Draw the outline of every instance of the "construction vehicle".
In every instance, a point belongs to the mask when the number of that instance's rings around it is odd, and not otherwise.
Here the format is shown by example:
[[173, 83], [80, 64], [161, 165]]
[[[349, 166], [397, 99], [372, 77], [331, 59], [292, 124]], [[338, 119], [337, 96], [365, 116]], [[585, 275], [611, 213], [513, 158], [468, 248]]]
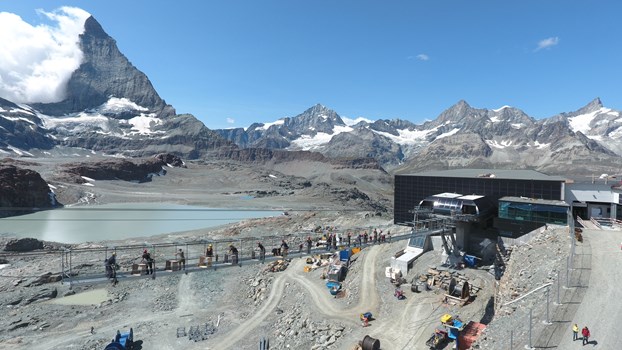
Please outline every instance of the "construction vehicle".
[[130, 350], [134, 349], [133, 333], [133, 329], [131, 327], [128, 333], [121, 333], [118, 330], [114, 339], [112, 339], [112, 342], [105, 347], [104, 350]]
[[434, 350], [441, 349], [445, 348], [445, 347], [448, 342], [447, 331], [443, 328], [441, 328], [437, 327], [434, 332], [431, 336], [426, 342], [426, 346], [428, 346], [430, 350]]
[[436, 328], [434, 332], [431, 336], [426, 342], [426, 346], [427, 346], [432, 350], [441, 349], [445, 348], [446, 344], [451, 341], [456, 341], [456, 348], [460, 347], [459, 346], [458, 341], [460, 334], [460, 332], [464, 329], [465, 325], [460, 319], [449, 314], [445, 314], [440, 318], [441, 326]]

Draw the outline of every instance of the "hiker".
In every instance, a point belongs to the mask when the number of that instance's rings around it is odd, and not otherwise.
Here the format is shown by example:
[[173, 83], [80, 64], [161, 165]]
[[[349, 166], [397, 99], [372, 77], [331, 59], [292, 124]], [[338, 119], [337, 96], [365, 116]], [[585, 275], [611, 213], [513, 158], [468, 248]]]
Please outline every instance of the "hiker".
[[333, 249], [336, 250], [337, 250], [337, 235], [336, 232], [333, 236], [332, 241]]
[[146, 274], [148, 275], [152, 273], [153, 273], [154, 269], [153, 268], [153, 264], [154, 260], [151, 256], [147, 249], [144, 249], [142, 256], [143, 261], [146, 263]]
[[113, 252], [109, 258], [105, 260], [107, 277], [112, 280], [112, 284], [116, 286], [118, 282], [116, 275], [117, 264], [116, 263], [116, 252]]
[[306, 241], [307, 247], [307, 254], [311, 254], [312, 242], [312, 240], [310, 236], [308, 236]]
[[257, 242], [257, 245], [260, 251], [259, 258], [259, 260], [263, 263], [265, 260], [265, 247], [260, 243], [262, 242]]
[[369, 319], [366, 314], [361, 314], [362, 326], [365, 327], [369, 326]]
[[576, 341], [578, 339], [578, 335], [579, 329], [578, 325], [575, 322], [572, 327], [573, 337], [573, 341]]
[[347, 246], [350, 247], [351, 245], [351, 238], [352, 234], [349, 230], [347, 233]]
[[182, 249], [178, 249], [180, 250], [175, 254], [175, 256], [179, 256], [179, 260], [180, 266], [184, 271], [185, 269], [185, 257], [184, 253]]
[[285, 240], [282, 240], [281, 247], [280, 245], [281, 251], [281, 253], [283, 258], [287, 258], [288, 250], [289, 248]]
[[110, 264], [110, 258], [106, 258], [104, 261], [105, 265], [105, 270], [106, 276], [109, 280], [111, 278], [112, 274], [112, 267]]
[[207, 260], [207, 265], [210, 266], [212, 265], [212, 260], [214, 255], [213, 248], [212, 244], [209, 244], [206, 249], [206, 253], [205, 253]]
[[394, 295], [398, 300], [402, 300], [405, 299], [405, 295], [404, 295], [402, 290], [398, 288], [396, 288], [394, 294]]
[[231, 256], [231, 261], [234, 265], [238, 263], [238, 249], [232, 244], [230, 244], [229, 247], [229, 253]]
[[590, 332], [587, 326], [584, 326], [582, 330], [582, 344], [583, 346], [589, 343]]

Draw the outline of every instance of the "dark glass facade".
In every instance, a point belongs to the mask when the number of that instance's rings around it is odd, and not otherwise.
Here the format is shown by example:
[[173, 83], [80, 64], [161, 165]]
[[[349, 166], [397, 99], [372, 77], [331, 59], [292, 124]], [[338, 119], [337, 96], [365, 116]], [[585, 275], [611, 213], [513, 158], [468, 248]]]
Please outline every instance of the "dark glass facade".
[[558, 206], [545, 204], [513, 202], [501, 200], [499, 202], [498, 217], [501, 219], [508, 219], [518, 221], [529, 221], [539, 223], [549, 223], [563, 225], [567, 225], [568, 219], [568, 206]]
[[395, 175], [394, 207], [394, 224], [407, 224], [412, 222], [413, 218], [412, 210], [424, 199], [430, 196], [446, 192], [467, 195], [475, 194], [486, 196], [494, 201], [494, 205], [498, 206], [498, 199], [507, 196], [526, 197], [539, 199], [562, 200], [562, 180], [536, 180], [524, 179], [451, 177], [408, 175]]

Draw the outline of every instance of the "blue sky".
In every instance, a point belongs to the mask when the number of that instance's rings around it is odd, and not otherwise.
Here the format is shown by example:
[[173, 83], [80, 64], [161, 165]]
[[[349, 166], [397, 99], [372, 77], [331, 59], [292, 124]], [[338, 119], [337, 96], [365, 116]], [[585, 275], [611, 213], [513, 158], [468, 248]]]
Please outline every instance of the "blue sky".
[[245, 127], [254, 122], [269, 122], [285, 116], [295, 116], [318, 102], [349, 118], [401, 118], [417, 123], [433, 118], [463, 98], [473, 107], [494, 109], [505, 105], [516, 106], [537, 119], [578, 109], [598, 96], [608, 108], [622, 109], [622, 27], [619, 23], [622, 5], [619, 1], [528, 0], [514, 1], [373, 1], [297, 0], [261, 1], [160, 1], [152, 0], [62, 1], [0, 0], [0, 12], [13, 12], [32, 25], [49, 22], [34, 10], [52, 11], [62, 6], [80, 7], [93, 15], [132, 63], [149, 77], [159, 94], [180, 113], [192, 113], [210, 128]]

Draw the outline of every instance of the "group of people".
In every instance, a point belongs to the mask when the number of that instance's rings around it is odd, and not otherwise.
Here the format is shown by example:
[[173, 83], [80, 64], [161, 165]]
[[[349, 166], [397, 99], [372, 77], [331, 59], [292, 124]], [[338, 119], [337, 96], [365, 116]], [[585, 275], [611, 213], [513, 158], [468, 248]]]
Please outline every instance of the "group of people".
[[[284, 258], [286, 258], [288, 254], [289, 250], [289, 246], [285, 240], [282, 240], [280, 245], [278, 248], [274, 248], [272, 251], [274, 256], [281, 256]], [[265, 259], [266, 250], [264, 246], [261, 242], [257, 242], [257, 247], [259, 250], [259, 260], [264, 263]]]
[[[115, 286], [118, 282], [116, 272], [119, 268], [116, 259], [116, 252], [113, 252], [110, 257], [109, 257], [104, 260], [106, 272], [106, 276], [111, 280]], [[144, 249], [143, 254], [135, 259], [142, 258], [141, 262], [145, 264], [145, 274], [147, 275], [155, 273], [155, 269], [154, 265], [155, 261], [148, 249]], [[178, 259], [181, 269], [185, 270], [186, 264], [185, 255], [182, 249], [180, 249], [174, 254]]]
[[357, 240], [359, 245], [371, 243], [373, 244], [386, 242], [388, 237], [388, 241], [390, 242], [390, 230], [385, 234], [382, 229], [379, 230], [375, 228], [370, 234], [366, 231], [362, 232], [364, 233], [358, 235]]
[[[345, 236], [332, 232], [336, 228], [330, 227], [326, 227], [323, 231], [324, 234], [316, 240], [316, 246], [319, 247], [321, 241], [325, 241], [326, 251], [337, 250], [339, 246], [347, 245], [349, 248], [354, 243], [354, 246], [361, 246], [364, 244], [386, 242], [387, 238], [390, 240], [390, 230], [385, 235], [382, 230], [375, 229], [369, 234], [365, 231], [357, 235], [349, 230]], [[116, 276], [116, 270], [118, 266], [116, 262], [116, 253], [113, 252], [111, 256], [105, 260], [106, 276], [113, 281], [114, 285], [118, 282]], [[146, 266], [146, 275], [155, 273], [155, 261], [148, 250], [144, 249], [143, 254], [139, 257]], [[289, 244], [283, 239], [279, 247], [272, 250], [274, 254], [282, 257], [287, 258], [289, 251]], [[311, 254], [314, 241], [310, 235], [306, 239], [299, 244], [299, 253], [302, 253], [305, 244], [307, 254]], [[232, 264], [238, 264], [239, 258], [239, 251], [233, 244], [229, 244], [229, 248], [228, 253]], [[183, 250], [179, 249], [175, 254], [181, 269], [185, 270], [186, 266], [186, 258]], [[205, 256], [210, 266], [214, 255], [214, 250], [212, 244], [209, 244], [206, 249]], [[265, 248], [261, 242], [257, 242], [257, 246], [259, 250], [259, 260], [264, 263], [266, 251]], [[352, 242], [355, 237], [356, 242]]]
[[358, 234], [347, 231], [344, 239], [344, 236], [330, 231], [324, 233], [324, 234], [318, 241], [317, 246], [320, 247], [320, 241], [326, 241], [326, 251], [337, 250], [339, 246], [344, 246], [351, 247], [352, 245], [361, 247], [365, 244], [370, 244], [383, 243], [389, 241], [390, 243], [390, 230], [385, 234], [382, 229], [378, 230], [376, 228], [370, 233], [366, 230]]
[[[582, 345], [585, 345], [589, 343], [590, 331], [587, 326], [584, 326], [581, 331], [582, 338]], [[572, 325], [573, 337], [573, 341], [578, 340], [578, 336], [579, 328], [577, 324], [576, 323]]]

